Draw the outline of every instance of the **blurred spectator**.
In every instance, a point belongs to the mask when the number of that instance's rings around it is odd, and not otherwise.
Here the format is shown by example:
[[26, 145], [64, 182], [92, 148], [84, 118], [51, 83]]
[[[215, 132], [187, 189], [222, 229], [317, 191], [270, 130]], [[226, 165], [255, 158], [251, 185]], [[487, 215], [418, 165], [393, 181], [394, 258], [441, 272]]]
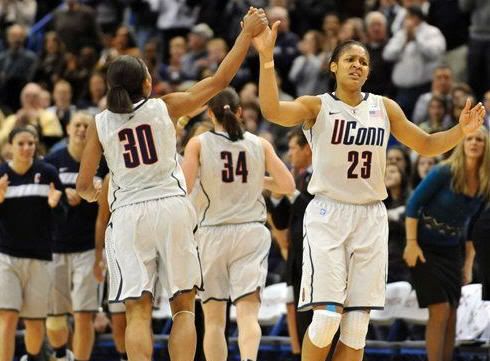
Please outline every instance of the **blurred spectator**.
[[291, 12], [291, 30], [300, 36], [302, 36], [308, 31], [314, 29], [321, 29], [325, 14], [336, 11], [337, 7], [335, 0], [303, 0], [294, 2], [294, 7]]
[[182, 69], [182, 60], [187, 50], [187, 44], [185, 38], [181, 36], [177, 36], [170, 40], [170, 48], [169, 46], [170, 56], [168, 62], [169, 63], [165, 62], [160, 65], [158, 70], [158, 74], [161, 80], [170, 84], [174, 86], [182, 82], [187, 79]]
[[[398, 13], [402, 8], [402, 7], [397, 0], [380, 0], [379, 2], [379, 6], [378, 11], [382, 12], [385, 16], [387, 21], [387, 28], [389, 36], [387, 37], [390, 37], [393, 33], [392, 29], [393, 23]], [[399, 28], [395, 29], [399, 31]]]
[[[490, 233], [490, 202], [486, 202], [472, 219], [468, 228], [468, 235], [466, 245], [466, 253], [473, 254], [476, 252], [478, 282], [482, 284], [482, 301], [490, 301], [490, 242], [488, 242], [488, 236]], [[471, 283], [472, 281], [473, 263], [465, 263], [464, 268], [464, 279], [465, 283]]]
[[27, 28], [33, 25], [37, 9], [37, 0], [0, 0], [0, 28], [5, 29], [9, 26], [16, 24], [23, 26]]
[[80, 3], [80, 0], [65, 0], [66, 6], [58, 10], [54, 13], [53, 24], [54, 29], [60, 37], [62, 41], [66, 46], [67, 50], [76, 54], [84, 47], [89, 46], [89, 47], [100, 48], [101, 44], [99, 29], [95, 20], [95, 13], [93, 9]]
[[12, 111], [16, 111], [19, 107], [19, 95], [21, 90], [25, 84], [33, 79], [37, 68], [38, 60], [37, 56], [32, 52], [24, 48], [24, 44], [26, 37], [26, 31], [23, 26], [16, 24], [9, 27], [7, 31], [7, 35], [8, 49], [0, 53], [0, 101], [3, 105], [8, 107]]
[[[323, 20], [322, 29], [324, 36], [324, 42], [322, 47], [327, 59], [329, 59], [333, 51], [338, 44], [339, 40], [338, 35], [340, 28], [340, 20], [338, 14], [334, 13], [327, 13]], [[327, 63], [328, 66], [328, 60]]]
[[[195, 0], [191, 0], [191, 1], [200, 3], [199, 13], [197, 18], [196, 23], [207, 23], [214, 32], [216, 37], [225, 38], [228, 40], [229, 32], [231, 27], [227, 16], [226, 17], [227, 5], [232, 1], [228, 0], [209, 0], [203, 1]], [[223, 19], [227, 19], [227, 21], [223, 21]]]
[[67, 132], [66, 128], [73, 114], [75, 113], [76, 109], [75, 105], [72, 104], [72, 88], [69, 82], [62, 79], [57, 81], [54, 87], [53, 94], [54, 101], [54, 105], [46, 109], [56, 115], [60, 122], [63, 130], [63, 134], [66, 138]]
[[411, 181], [411, 189], [415, 189], [419, 184], [427, 175], [434, 165], [438, 164], [438, 158], [429, 156], [418, 155], [414, 163], [412, 172]]
[[396, 164], [401, 170], [405, 175], [411, 174], [411, 165], [410, 154], [406, 151], [404, 147], [396, 145], [398, 146], [392, 146], [388, 148], [386, 158], [387, 164]]
[[277, 40], [275, 44], [274, 55], [275, 68], [283, 81], [283, 88], [287, 94], [294, 94], [294, 85], [288, 79], [288, 74], [294, 60], [299, 54], [297, 46], [299, 38], [296, 34], [290, 31], [289, 15], [287, 10], [282, 7], [273, 7], [267, 9], [267, 14], [270, 24], [272, 24], [278, 20], [281, 22], [278, 28]]
[[42, 88], [42, 89], [40, 93], [40, 108], [45, 109], [46, 109], [51, 106], [52, 102], [52, 100], [51, 93], [47, 90]]
[[366, 46], [369, 52], [370, 58], [370, 74], [364, 86], [364, 90], [375, 94], [391, 96], [393, 93], [393, 87], [391, 79], [393, 64], [384, 60], [382, 55], [388, 39], [387, 32], [387, 21], [385, 16], [382, 12], [374, 11], [367, 14], [365, 18], [366, 34]]
[[123, 0], [128, 4], [131, 11], [132, 18], [135, 29], [136, 41], [139, 49], [143, 50], [144, 46], [150, 38], [158, 37], [158, 33], [156, 29], [156, 25], [158, 14], [154, 11], [152, 9], [148, 1], [132, 0]]
[[354, 40], [359, 41], [364, 43], [366, 40], [364, 29], [364, 24], [361, 18], [354, 18], [352, 17], [345, 20], [341, 25], [338, 35], [339, 42], [344, 42], [350, 40]]
[[468, 35], [469, 19], [468, 15], [462, 12], [458, 5], [458, 0], [430, 0], [430, 5], [428, 15], [428, 23], [440, 29], [446, 40], [446, 53], [443, 60], [450, 66], [453, 71], [455, 81], [467, 81], [467, 71]]
[[150, 5], [150, 10], [158, 14], [157, 20], [156, 24], [161, 36], [162, 52], [162, 60], [167, 62], [169, 47], [169, 43], [172, 38], [176, 36], [186, 36], [195, 23], [199, 9], [193, 1], [169, 0], [146, 0]]
[[426, 121], [421, 123], [419, 127], [429, 134], [449, 129], [452, 125], [452, 119], [446, 117], [447, 111], [447, 106], [445, 101], [441, 96], [434, 95], [429, 102], [428, 107], [428, 116]]
[[470, 37], [468, 55], [468, 81], [477, 99], [481, 99], [485, 91], [489, 88], [490, 82], [490, 1], [484, 0], [459, 0], [460, 8], [465, 12], [471, 13], [471, 18]]
[[213, 30], [206, 24], [202, 23], [194, 26], [191, 30], [188, 36], [188, 52], [182, 57], [182, 71], [186, 78], [196, 80], [200, 79], [200, 73], [202, 68], [206, 66], [207, 48], [206, 50], [207, 43], [213, 36]]
[[206, 62], [201, 63], [204, 65], [200, 77], [203, 78], [213, 75], [216, 71], [219, 65], [222, 61], [226, 55], [229, 49], [224, 39], [220, 38], [215, 38], [208, 41], [206, 46], [207, 52]]
[[463, 106], [464, 108], [464, 105], [468, 96], [473, 96], [472, 91], [468, 84], [464, 83], [456, 83], [451, 89], [451, 97], [453, 105], [454, 106]]
[[254, 134], [258, 134], [258, 129], [262, 122], [262, 117], [261, 113], [260, 108], [257, 102], [253, 101], [254, 102], [241, 102], [242, 112], [242, 119], [246, 130]]
[[407, 243], [404, 253], [404, 258], [411, 269], [412, 279], [420, 308], [429, 308], [429, 318], [426, 328], [426, 347], [429, 360], [453, 360], [457, 309], [461, 295], [461, 288], [463, 284], [463, 259], [461, 249], [461, 242], [464, 238], [465, 227], [470, 218], [475, 214], [484, 202], [490, 200], [490, 146], [487, 129], [481, 128], [465, 137], [455, 149], [448, 160], [433, 168], [412, 194], [407, 204], [406, 213], [406, 233]]
[[424, 16], [428, 13], [429, 2], [426, 0], [399, 0], [402, 6], [397, 9], [395, 17], [392, 22], [390, 30], [393, 35], [404, 28], [404, 22], [406, 17], [408, 13], [408, 8], [415, 6], [420, 8]]
[[97, 63], [97, 68], [100, 70], [105, 69], [112, 60], [121, 55], [129, 55], [137, 57], [141, 57], [141, 53], [138, 47], [137, 48], [136, 40], [134, 35], [128, 26], [122, 25], [116, 28], [114, 37], [110, 41], [111, 45], [109, 48], [105, 48], [102, 52], [102, 54]]
[[408, 177], [396, 163], [388, 163], [386, 167], [385, 176], [385, 183], [388, 193], [388, 197], [383, 201], [387, 209], [389, 228], [388, 251], [388, 283], [400, 281], [409, 281], [409, 270], [403, 260], [403, 251], [405, 244], [405, 229], [404, 225], [405, 207], [409, 191], [408, 184]]
[[328, 81], [327, 74], [323, 72], [322, 65], [325, 61], [325, 55], [322, 51], [323, 36], [319, 31], [313, 30], [306, 32], [302, 40], [297, 44], [301, 55], [294, 59], [289, 75], [289, 79], [295, 86], [297, 96], [317, 94], [325, 93], [328, 89]]
[[40, 140], [47, 145], [51, 145], [63, 136], [63, 130], [55, 114], [41, 108], [40, 102], [40, 98], [42, 90], [40, 86], [34, 83], [28, 83], [22, 90], [20, 97], [22, 106], [16, 113], [7, 117], [0, 128], [0, 144], [4, 144], [7, 140], [10, 131], [19, 125], [24, 126], [31, 124], [37, 129], [40, 136]]
[[428, 24], [424, 21], [424, 16], [420, 7], [413, 6], [407, 9], [407, 15], [404, 21], [404, 28], [398, 31], [389, 41], [384, 50], [383, 55], [385, 60], [395, 62], [392, 77], [393, 83], [397, 88], [396, 100], [406, 114], [412, 114], [415, 103], [419, 96], [430, 89], [430, 84], [432, 73], [437, 64], [440, 60], [445, 50], [445, 40], [441, 32], [435, 27]]
[[247, 82], [242, 88], [239, 93], [240, 99], [240, 101], [242, 105], [246, 103], [254, 103], [258, 104], [258, 88], [256, 83], [252, 82]]
[[250, 6], [258, 8], [264, 8], [268, 6], [269, 2], [268, 0], [228, 0], [226, 7], [225, 15], [227, 25], [226, 29], [227, 33], [227, 42], [230, 44], [234, 42], [239, 33], [241, 29], [240, 23], [243, 17], [248, 11]]
[[115, 33], [118, 26], [122, 23], [123, 17], [124, 6], [125, 1], [119, 0], [98, 0], [93, 2], [93, 6], [95, 11], [96, 17], [96, 22], [100, 29], [103, 34], [111, 34]]
[[74, 95], [73, 97], [74, 103], [78, 103], [82, 97], [86, 96], [88, 92], [89, 82], [90, 77], [94, 70], [97, 60], [95, 50], [89, 47], [84, 47], [81, 51], [79, 56], [75, 56], [74, 54], [70, 53], [67, 54], [66, 59], [67, 64], [63, 78], [70, 82], [72, 86]]
[[107, 90], [106, 85], [105, 78], [103, 74], [99, 72], [95, 72], [90, 76], [89, 81], [88, 94], [83, 98], [79, 102], [77, 108], [85, 111], [94, 116], [102, 110], [100, 106], [100, 102], [104, 97]]
[[45, 34], [44, 41], [44, 45], [41, 53], [40, 62], [35, 78], [40, 84], [48, 89], [52, 90], [55, 82], [60, 79], [65, 69], [66, 64], [65, 57], [65, 46], [61, 41], [57, 33], [53, 31], [50, 31]]
[[427, 119], [428, 102], [435, 96], [441, 97], [444, 101], [447, 109], [449, 110], [452, 106], [451, 90], [453, 85], [453, 73], [451, 69], [448, 65], [443, 64], [437, 66], [432, 73], [432, 78], [431, 91], [420, 95], [416, 102], [411, 121], [417, 124], [421, 123]]

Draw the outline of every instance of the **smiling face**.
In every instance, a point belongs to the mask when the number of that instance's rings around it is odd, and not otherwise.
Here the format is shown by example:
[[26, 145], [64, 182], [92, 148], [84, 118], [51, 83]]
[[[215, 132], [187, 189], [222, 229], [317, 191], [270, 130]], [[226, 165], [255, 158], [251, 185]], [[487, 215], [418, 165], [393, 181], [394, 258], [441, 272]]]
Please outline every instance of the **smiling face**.
[[36, 140], [34, 136], [30, 132], [26, 131], [22, 131], [17, 133], [12, 140], [12, 148], [11, 146], [12, 156], [14, 161], [19, 161], [24, 163], [32, 160], [34, 156], [36, 147]]
[[330, 70], [335, 76], [338, 87], [341, 86], [351, 90], [360, 90], [363, 85], [366, 81], [369, 73], [369, 55], [365, 48], [360, 45], [354, 44], [347, 46], [340, 50], [338, 59], [332, 59], [330, 66]]
[[393, 164], [389, 164], [386, 166], [385, 177], [385, 184], [386, 188], [390, 188], [397, 187], [401, 186], [402, 179], [402, 175], [397, 165]]
[[85, 145], [86, 141], [86, 137], [87, 129], [91, 120], [90, 116], [86, 114], [80, 113], [76, 113], [70, 121], [67, 127], [67, 131], [69, 138], [69, 142], [78, 145]]

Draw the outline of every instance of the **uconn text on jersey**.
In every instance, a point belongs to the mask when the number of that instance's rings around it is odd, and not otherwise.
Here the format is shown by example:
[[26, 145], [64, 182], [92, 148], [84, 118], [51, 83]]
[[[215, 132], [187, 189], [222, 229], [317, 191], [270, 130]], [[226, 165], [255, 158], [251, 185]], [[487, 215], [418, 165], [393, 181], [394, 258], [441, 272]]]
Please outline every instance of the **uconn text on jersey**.
[[358, 123], [355, 121], [348, 121], [341, 119], [335, 119], [331, 142], [333, 144], [356, 145], [368, 145], [383, 146], [384, 140], [385, 129], [380, 127], [358, 127]]

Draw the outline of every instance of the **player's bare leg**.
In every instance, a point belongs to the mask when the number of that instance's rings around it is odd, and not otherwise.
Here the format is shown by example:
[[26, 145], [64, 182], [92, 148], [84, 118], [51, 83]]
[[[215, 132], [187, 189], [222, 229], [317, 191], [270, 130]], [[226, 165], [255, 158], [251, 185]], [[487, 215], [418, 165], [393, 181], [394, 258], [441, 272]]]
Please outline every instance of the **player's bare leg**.
[[94, 316], [93, 312], [76, 312], [74, 315], [74, 323], [73, 348], [73, 352], [76, 360], [84, 361], [89, 360], [91, 354], [95, 336], [93, 320]]
[[153, 348], [151, 324], [153, 303], [151, 294], [145, 291], [139, 299], [125, 301], [126, 310], [127, 326], [125, 334], [126, 347], [129, 361], [151, 361]]
[[289, 303], [285, 306], [287, 306], [287, 316], [288, 332], [290, 336], [291, 344], [291, 350], [293, 355], [300, 355], [301, 349], [299, 341], [299, 337], [297, 329], [296, 312], [296, 307], [294, 303]]
[[194, 307], [195, 297], [195, 289], [181, 294], [177, 296], [170, 302], [173, 318], [173, 323], [169, 340], [169, 349], [170, 359], [173, 361], [192, 361], [195, 355], [197, 335], [196, 336]]
[[261, 338], [261, 329], [258, 320], [258, 316], [260, 305], [260, 298], [258, 292], [244, 297], [236, 301], [238, 333], [238, 342], [242, 361], [243, 360], [256, 360]]
[[335, 351], [333, 358], [334, 361], [360, 361], [363, 359], [364, 349], [362, 349], [356, 350], [347, 346], [340, 341], [339, 341], [336, 346]]
[[40, 353], [44, 339], [45, 333], [45, 319], [30, 320], [24, 319], [25, 327], [25, 333], [24, 338], [25, 346], [27, 353], [33, 355], [37, 355]]
[[115, 313], [111, 314], [112, 334], [115, 345], [117, 352], [121, 355], [125, 355], [126, 353], [125, 339], [126, 321], [126, 315], [123, 311], [119, 313]]
[[4, 311], [0, 311], [0, 361], [9, 361], [13, 360], [14, 355], [15, 341], [15, 332], [17, 327], [18, 319], [18, 312], [14, 311]]
[[227, 302], [223, 301], [210, 300], [203, 304], [203, 308], [205, 324], [204, 343], [204, 352], [207, 360], [220, 361], [226, 361], [227, 359], [228, 351], [225, 336], [226, 318]]

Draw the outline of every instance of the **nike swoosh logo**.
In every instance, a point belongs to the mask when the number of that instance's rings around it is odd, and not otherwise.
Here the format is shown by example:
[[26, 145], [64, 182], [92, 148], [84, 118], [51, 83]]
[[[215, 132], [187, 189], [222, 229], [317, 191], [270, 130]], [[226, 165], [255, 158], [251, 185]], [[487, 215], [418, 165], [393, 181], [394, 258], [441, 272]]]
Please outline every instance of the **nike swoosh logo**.
[[329, 115], [339, 114], [340, 112], [341, 111], [335, 112], [330, 112], [329, 110]]

